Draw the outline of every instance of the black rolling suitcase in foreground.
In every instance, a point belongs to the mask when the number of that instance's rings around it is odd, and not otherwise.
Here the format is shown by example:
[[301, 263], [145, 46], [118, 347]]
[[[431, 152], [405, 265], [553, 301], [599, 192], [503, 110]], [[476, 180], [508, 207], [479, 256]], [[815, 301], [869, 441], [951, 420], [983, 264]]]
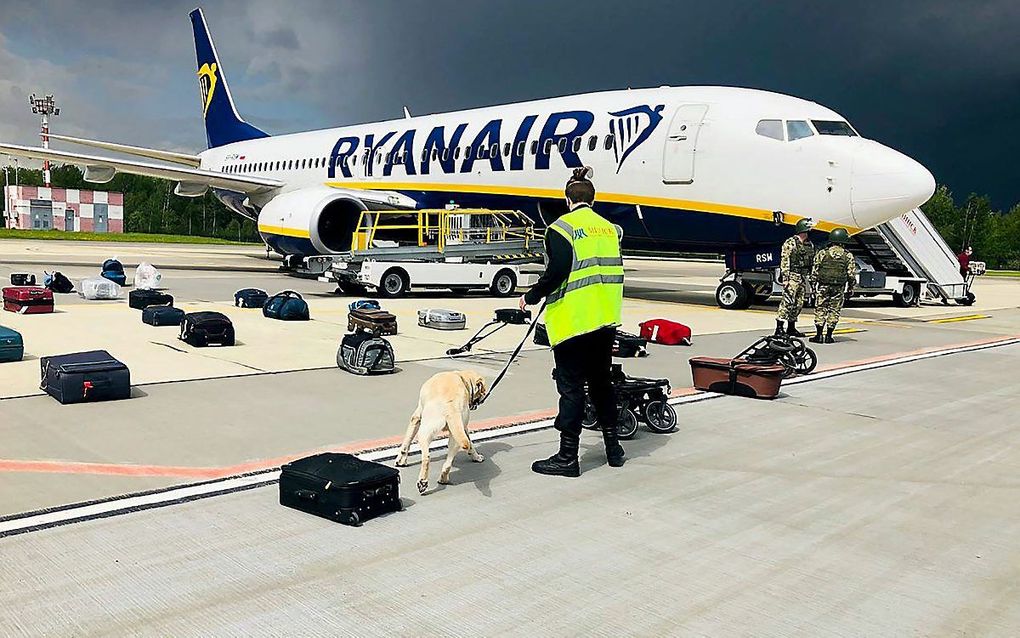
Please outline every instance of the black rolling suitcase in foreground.
[[343, 524], [357, 526], [366, 521], [377, 516], [402, 509], [399, 493], [399, 470], [377, 463], [363, 460], [348, 454], [327, 452], [300, 459], [282, 466], [279, 482], [281, 505], [326, 518]]
[[103, 350], [92, 351], [45, 357], [40, 358], [41, 370], [41, 379], [40, 388], [63, 404], [125, 399], [130, 398], [130, 373], [127, 366]]
[[173, 306], [174, 296], [151, 289], [134, 289], [129, 294], [129, 307], [142, 310], [150, 306]]
[[203, 347], [213, 344], [225, 346], [235, 346], [235, 332], [230, 319], [221, 313], [212, 311], [199, 312], [186, 314], [181, 321], [179, 339], [195, 347]]

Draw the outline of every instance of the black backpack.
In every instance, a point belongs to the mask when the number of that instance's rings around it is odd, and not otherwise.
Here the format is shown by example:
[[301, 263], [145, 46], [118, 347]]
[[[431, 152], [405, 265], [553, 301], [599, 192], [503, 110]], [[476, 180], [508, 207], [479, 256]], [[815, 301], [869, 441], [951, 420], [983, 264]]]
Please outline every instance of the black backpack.
[[101, 269], [102, 272], [119, 273], [124, 273], [124, 268], [121, 262], [114, 258], [112, 259], [108, 259], [103, 262]]
[[181, 322], [180, 339], [195, 347], [203, 347], [213, 343], [225, 346], [233, 346], [235, 342], [235, 335], [233, 326], [229, 318], [218, 312], [206, 311], [186, 314]]
[[268, 299], [268, 295], [266, 291], [255, 288], [245, 288], [235, 292], [234, 298], [235, 302], [235, 306], [243, 308], [262, 308]]
[[67, 277], [58, 271], [55, 271], [47, 277], [46, 287], [54, 293], [66, 294], [74, 291], [74, 285]]
[[296, 320], [310, 320], [308, 305], [298, 292], [287, 290], [276, 294], [268, 299], [263, 307], [263, 313], [265, 317], [287, 321]]
[[364, 375], [392, 373], [396, 371], [393, 350], [390, 344], [385, 338], [376, 336], [369, 332], [358, 331], [344, 336], [337, 352], [337, 365], [342, 369], [354, 374]]

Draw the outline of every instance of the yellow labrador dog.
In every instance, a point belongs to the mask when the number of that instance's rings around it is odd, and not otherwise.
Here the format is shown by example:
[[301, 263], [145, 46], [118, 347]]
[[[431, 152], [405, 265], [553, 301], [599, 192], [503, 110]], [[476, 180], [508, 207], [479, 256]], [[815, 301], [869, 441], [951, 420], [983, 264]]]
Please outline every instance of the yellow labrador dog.
[[486, 384], [484, 379], [474, 371], [439, 372], [424, 383], [420, 391], [418, 406], [412, 416], [396, 459], [396, 466], [406, 466], [410, 446], [415, 437], [421, 450], [421, 469], [417, 486], [420, 494], [424, 494], [428, 488], [428, 480], [430, 460], [429, 449], [432, 441], [445, 433], [448, 437], [448, 453], [439, 478], [439, 484], [448, 484], [454, 458], [461, 449], [467, 451], [472, 461], [481, 463], [485, 459], [475, 448], [468, 434], [468, 426], [471, 409], [477, 405], [486, 394]]

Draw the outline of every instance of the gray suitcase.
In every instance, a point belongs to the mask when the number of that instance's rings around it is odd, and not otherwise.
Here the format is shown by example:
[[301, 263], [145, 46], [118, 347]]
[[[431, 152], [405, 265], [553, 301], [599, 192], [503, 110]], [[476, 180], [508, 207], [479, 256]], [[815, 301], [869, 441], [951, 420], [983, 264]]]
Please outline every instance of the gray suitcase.
[[456, 311], [441, 309], [423, 309], [418, 311], [418, 325], [439, 330], [461, 330], [466, 328], [466, 318], [464, 314]]

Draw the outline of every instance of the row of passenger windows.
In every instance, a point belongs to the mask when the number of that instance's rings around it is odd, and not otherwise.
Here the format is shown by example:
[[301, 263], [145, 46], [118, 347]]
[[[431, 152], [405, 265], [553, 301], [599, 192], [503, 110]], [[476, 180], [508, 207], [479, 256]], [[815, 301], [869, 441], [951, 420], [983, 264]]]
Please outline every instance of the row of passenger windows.
[[[446, 148], [441, 151], [435, 148], [422, 150], [421, 161], [443, 161], [456, 160], [473, 156], [477, 159], [487, 159], [501, 155], [509, 158], [512, 152], [515, 156], [524, 157], [527, 143], [521, 140], [515, 145], [509, 142], [504, 143], [501, 148], [496, 142], [488, 146], [459, 146], [452, 149]], [[299, 170], [325, 168], [330, 164], [328, 158], [311, 158], [298, 160], [289, 160], [228, 165], [222, 168], [220, 172], [248, 174], [262, 172]], [[374, 158], [376, 164], [404, 164], [408, 157], [408, 152], [398, 153], [377, 151]], [[584, 146], [589, 151], [594, 151], [600, 147], [599, 135], [591, 135], [586, 143], [582, 137], [574, 137], [569, 143], [572, 151], [577, 152]], [[360, 155], [364, 165], [372, 160], [371, 151], [367, 149], [362, 153], [347, 156], [346, 160], [349, 166], [356, 166]], [[609, 133], [601, 144], [604, 151], [613, 150], [615, 143], [615, 137]], [[568, 149], [568, 137], [559, 139], [555, 146], [562, 153]], [[543, 145], [543, 153], [548, 154], [554, 149], [554, 140], [548, 138]], [[539, 143], [536, 139], [530, 143], [530, 155], [538, 155]], [[341, 158], [337, 157], [337, 164], [339, 167]]]
[[756, 133], [761, 136], [781, 141], [792, 141], [813, 136], [817, 130], [818, 135], [843, 136], [858, 136], [857, 132], [845, 121], [834, 121], [812, 120], [810, 122], [802, 120], [785, 120], [785, 136], [784, 132], [784, 121], [777, 119], [764, 119], [757, 122]]

